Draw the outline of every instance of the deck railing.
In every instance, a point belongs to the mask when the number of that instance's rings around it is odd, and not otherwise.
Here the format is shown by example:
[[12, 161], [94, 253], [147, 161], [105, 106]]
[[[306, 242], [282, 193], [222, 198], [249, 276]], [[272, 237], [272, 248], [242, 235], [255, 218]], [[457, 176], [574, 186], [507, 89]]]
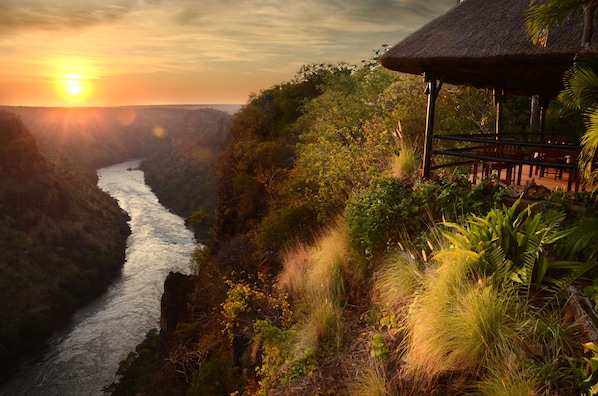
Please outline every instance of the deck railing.
[[577, 192], [579, 185], [578, 157], [582, 146], [558, 143], [523, 141], [509, 138], [509, 134], [494, 135], [484, 134], [476, 135], [434, 135], [435, 139], [441, 141], [453, 141], [468, 144], [467, 146], [449, 149], [432, 149], [432, 155], [439, 155], [455, 157], [460, 160], [430, 166], [430, 170], [457, 166], [472, 165], [472, 181], [475, 183], [478, 172], [478, 164], [482, 164], [482, 170], [484, 165], [490, 163], [503, 164], [507, 168], [511, 167], [514, 172], [510, 175], [515, 175], [518, 185], [521, 179], [522, 165], [530, 165], [530, 177], [533, 168], [545, 170], [550, 169], [557, 171], [561, 174], [565, 172], [569, 172], [568, 192], [574, 187]]

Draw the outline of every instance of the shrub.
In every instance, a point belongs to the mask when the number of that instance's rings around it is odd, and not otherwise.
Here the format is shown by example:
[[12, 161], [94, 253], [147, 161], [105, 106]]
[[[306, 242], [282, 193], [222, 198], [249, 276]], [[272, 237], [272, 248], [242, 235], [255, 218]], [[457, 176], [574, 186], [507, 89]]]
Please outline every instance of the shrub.
[[353, 195], [347, 202], [346, 219], [349, 230], [351, 236], [364, 251], [367, 257], [383, 249], [392, 241], [396, 241], [398, 236], [403, 235], [415, 227], [406, 223], [410, 220], [413, 224], [413, 219], [420, 209], [411, 199], [411, 192], [409, 187], [402, 181], [393, 177], [385, 177], [372, 182], [371, 186]]
[[347, 202], [345, 215], [352, 239], [370, 257], [385, 251], [402, 241], [410, 241], [419, 250], [426, 248], [431, 230], [435, 223], [443, 219], [456, 221], [470, 214], [485, 214], [500, 202], [501, 193], [480, 184], [472, 188], [468, 180], [459, 175], [452, 175], [435, 182], [416, 180], [397, 179], [393, 177], [384, 177], [373, 180], [370, 186], [352, 195]]
[[296, 340], [297, 338], [296, 332], [289, 330], [283, 330], [266, 320], [262, 320], [255, 323], [254, 328], [256, 334], [255, 345], [262, 349], [262, 363], [257, 372], [261, 377], [261, 389], [265, 392], [272, 387], [278, 384], [285, 384], [291, 380], [307, 373], [315, 368], [315, 354], [313, 349], [298, 349]]

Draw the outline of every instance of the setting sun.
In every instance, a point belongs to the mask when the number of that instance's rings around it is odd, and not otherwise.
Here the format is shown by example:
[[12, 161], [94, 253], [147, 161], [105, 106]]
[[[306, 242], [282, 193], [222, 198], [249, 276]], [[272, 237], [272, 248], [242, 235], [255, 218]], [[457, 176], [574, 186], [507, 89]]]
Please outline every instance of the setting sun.
[[70, 94], [75, 96], [81, 94], [82, 90], [82, 86], [81, 81], [73, 80], [67, 80], [65, 81], [66, 85], [66, 89]]
[[62, 78], [57, 81], [58, 89], [60, 95], [62, 99], [70, 103], [74, 103], [81, 104], [89, 98], [91, 94], [91, 85], [89, 79], [79, 75], [69, 75]]

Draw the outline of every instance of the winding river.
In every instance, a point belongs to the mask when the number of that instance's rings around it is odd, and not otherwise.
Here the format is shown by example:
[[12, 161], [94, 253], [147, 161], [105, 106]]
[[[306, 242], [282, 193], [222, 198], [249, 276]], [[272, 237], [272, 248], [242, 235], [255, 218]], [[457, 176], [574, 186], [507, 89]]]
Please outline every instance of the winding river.
[[68, 328], [52, 337], [45, 351], [25, 359], [11, 381], [0, 390], [0, 395], [105, 395], [101, 389], [114, 381], [119, 362], [140, 343], [150, 329], [157, 327], [160, 314], [160, 300], [163, 290], [163, 283], [170, 270], [187, 273], [189, 269], [189, 259], [195, 246], [193, 235], [184, 225], [183, 219], [171, 213], [159, 203], [157, 198], [145, 183], [143, 172], [137, 169], [140, 159], [119, 164], [98, 170], [98, 186], [116, 199], [120, 207], [129, 214], [131, 233], [127, 241], [126, 261], [120, 277], [116, 280], [102, 297], [83, 308], [74, 316]]

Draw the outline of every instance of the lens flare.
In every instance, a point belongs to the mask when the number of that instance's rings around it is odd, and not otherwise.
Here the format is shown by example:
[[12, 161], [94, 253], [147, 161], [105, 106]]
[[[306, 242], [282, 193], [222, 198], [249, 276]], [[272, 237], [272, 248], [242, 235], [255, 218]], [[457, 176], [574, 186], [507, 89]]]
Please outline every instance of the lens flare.
[[153, 130], [153, 134], [158, 138], [164, 138], [167, 136], [167, 132], [166, 131], [163, 127], [159, 126], [156, 126]]

